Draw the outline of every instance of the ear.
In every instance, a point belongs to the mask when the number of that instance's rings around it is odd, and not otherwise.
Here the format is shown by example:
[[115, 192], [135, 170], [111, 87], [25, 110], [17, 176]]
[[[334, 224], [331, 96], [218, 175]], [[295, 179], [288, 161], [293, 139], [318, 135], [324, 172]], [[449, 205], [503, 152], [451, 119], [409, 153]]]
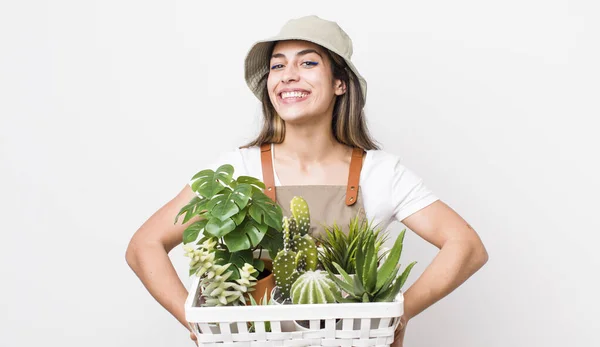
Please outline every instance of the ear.
[[335, 80], [334, 85], [335, 90], [335, 94], [339, 96], [345, 94], [346, 90], [346, 84], [341, 80]]

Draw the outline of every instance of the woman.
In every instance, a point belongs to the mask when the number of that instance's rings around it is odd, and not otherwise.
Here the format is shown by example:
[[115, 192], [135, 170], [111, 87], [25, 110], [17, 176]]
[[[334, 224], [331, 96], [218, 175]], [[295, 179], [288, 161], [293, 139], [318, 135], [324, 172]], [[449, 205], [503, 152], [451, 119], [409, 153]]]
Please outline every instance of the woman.
[[[366, 98], [366, 83], [350, 60], [352, 53], [352, 41], [337, 24], [314, 16], [290, 20], [276, 37], [255, 43], [246, 57], [245, 73], [247, 84], [262, 103], [265, 122], [260, 135], [248, 145], [222, 155], [213, 168], [225, 163], [233, 164], [237, 174], [262, 177], [267, 186], [266, 193], [278, 202], [286, 214], [290, 199], [295, 195], [302, 195], [311, 207], [312, 235], [322, 232], [320, 224], [348, 220], [359, 212], [385, 228], [394, 220], [401, 222], [425, 240], [439, 248], [440, 252], [410, 288], [404, 292], [405, 306], [393, 346], [402, 346], [406, 326], [409, 320], [456, 288], [485, 264], [488, 258], [486, 250], [476, 232], [462, 218], [427, 189], [419, 178], [401, 164], [396, 156], [377, 149], [366, 128], [363, 110]], [[168, 252], [182, 241], [183, 230], [191, 223], [173, 225], [173, 217], [195, 194], [187, 184], [181, 192], [146, 221], [132, 237], [126, 256], [127, 261], [154, 298], [185, 326], [184, 303], [187, 293], [168, 258]]]

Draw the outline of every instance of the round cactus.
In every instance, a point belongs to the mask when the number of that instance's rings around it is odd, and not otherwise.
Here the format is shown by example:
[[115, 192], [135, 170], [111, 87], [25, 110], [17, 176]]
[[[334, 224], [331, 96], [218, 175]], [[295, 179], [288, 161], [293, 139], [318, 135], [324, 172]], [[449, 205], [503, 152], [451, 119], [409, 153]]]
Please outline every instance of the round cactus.
[[293, 304], [313, 304], [336, 303], [335, 294], [342, 296], [339, 289], [336, 285], [329, 277], [327, 272], [319, 270], [316, 271], [308, 271], [301, 275], [293, 284], [291, 290], [291, 296]]

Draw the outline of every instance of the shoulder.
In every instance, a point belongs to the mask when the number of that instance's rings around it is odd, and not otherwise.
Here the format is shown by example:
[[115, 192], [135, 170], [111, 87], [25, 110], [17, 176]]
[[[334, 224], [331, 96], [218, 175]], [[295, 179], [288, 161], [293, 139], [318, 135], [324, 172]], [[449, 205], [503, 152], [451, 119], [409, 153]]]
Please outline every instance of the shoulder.
[[402, 171], [405, 167], [402, 165], [400, 157], [393, 153], [382, 150], [367, 150], [361, 173], [361, 184], [363, 178], [365, 181], [370, 181], [377, 179], [386, 181], [392, 179], [398, 170]]
[[363, 192], [370, 199], [377, 199], [379, 204], [380, 208], [390, 213], [400, 221], [416, 211], [430, 204], [438, 199], [434, 194], [427, 186], [418, 174], [404, 165], [400, 157], [395, 154], [381, 150], [372, 150], [367, 153], [361, 173], [361, 186], [363, 186]]
[[245, 175], [255, 175], [256, 158], [260, 158], [260, 148], [256, 147], [250, 147], [248, 148], [231, 148], [219, 152], [203, 166], [196, 169], [195, 174], [200, 171], [207, 169], [216, 170], [221, 166], [227, 164], [232, 165], [234, 169], [234, 177]]

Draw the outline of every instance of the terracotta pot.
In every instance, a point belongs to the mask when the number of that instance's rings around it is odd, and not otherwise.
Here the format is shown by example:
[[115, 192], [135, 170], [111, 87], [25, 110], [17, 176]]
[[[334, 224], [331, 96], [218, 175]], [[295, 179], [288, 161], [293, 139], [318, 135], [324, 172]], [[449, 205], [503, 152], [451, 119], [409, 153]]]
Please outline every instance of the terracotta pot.
[[[253, 297], [257, 304], [261, 304], [261, 302], [266, 291], [267, 295], [267, 303], [270, 299], [272, 290], [275, 286], [275, 278], [272, 272], [272, 260], [268, 259], [261, 259], [265, 262], [265, 267], [263, 271], [268, 271], [269, 273], [266, 277], [259, 279], [254, 287], [253, 291], [248, 293]], [[247, 304], [250, 305], [249, 299], [247, 299]]]

